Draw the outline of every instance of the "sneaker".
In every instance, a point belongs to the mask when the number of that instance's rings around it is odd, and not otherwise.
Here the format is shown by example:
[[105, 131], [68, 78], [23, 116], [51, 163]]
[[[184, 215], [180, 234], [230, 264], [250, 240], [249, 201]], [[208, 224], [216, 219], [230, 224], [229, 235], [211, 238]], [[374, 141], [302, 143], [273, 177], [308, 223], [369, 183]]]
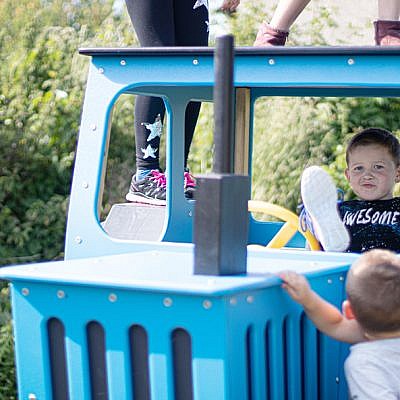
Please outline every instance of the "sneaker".
[[[297, 206], [297, 212], [299, 216], [299, 226], [303, 233], [309, 231], [315, 236], [315, 232], [313, 226], [311, 218], [303, 204], [302, 203]], [[344, 201], [344, 191], [338, 188], [337, 191], [337, 203], [338, 205]]]
[[196, 190], [196, 182], [194, 178], [189, 172], [185, 171], [184, 174], [184, 193], [186, 198], [189, 199], [193, 199], [195, 190]]
[[337, 206], [337, 189], [330, 175], [320, 167], [312, 166], [304, 170], [301, 179], [301, 194], [304, 207], [311, 220], [313, 232], [325, 251], [341, 252], [346, 250], [350, 243], [350, 237], [348, 232], [341, 219]]
[[153, 170], [146, 176], [142, 180], [136, 181], [136, 174], [132, 178], [130, 188], [128, 193], [126, 196], [126, 200], [133, 202], [146, 203], [144, 204], [163, 205], [163, 207], [166, 203], [166, 181], [165, 174], [160, 172], [157, 170]]

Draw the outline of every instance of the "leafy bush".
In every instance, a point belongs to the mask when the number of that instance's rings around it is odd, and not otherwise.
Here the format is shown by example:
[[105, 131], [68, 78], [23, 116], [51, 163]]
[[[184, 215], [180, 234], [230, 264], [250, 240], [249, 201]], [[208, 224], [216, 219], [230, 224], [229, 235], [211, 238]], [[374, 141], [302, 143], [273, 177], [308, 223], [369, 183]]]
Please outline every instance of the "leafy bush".
[[16, 399], [16, 390], [14, 358], [14, 353], [11, 317], [10, 312], [10, 305], [8, 299], [8, 288], [0, 283], [0, 399], [8, 400], [12, 400]]
[[[78, 47], [101, 46], [122, 46], [135, 43], [129, 19], [125, 13], [113, 12], [114, 0], [91, 1], [57, 0], [52, 1], [34, 0], [22, 0], [17, 3], [11, 0], [5, 0], [0, 3], [0, 111], [0, 265], [49, 260], [62, 257], [63, 253], [66, 215], [74, 159], [89, 58], [78, 55]], [[0, 299], [0, 399], [16, 399], [11, 323], [7, 286], [3, 282]]]
[[2, 86], [0, 138], [3, 155], [0, 160], [0, 220], [5, 228], [0, 232], [0, 255], [2, 264], [12, 262], [12, 257], [32, 257], [32, 259], [52, 259], [62, 254], [65, 223], [65, 214], [78, 128], [83, 86], [78, 76], [72, 76], [70, 63], [66, 63], [65, 54], [72, 55], [78, 42], [69, 39], [75, 35], [71, 28], [47, 28], [35, 40], [35, 47], [27, 52], [26, 58], [15, 67], [12, 78], [1, 82]]
[[[0, 4], [0, 46], [3, 62], [0, 66], [0, 220], [2, 228], [0, 232], [0, 265], [12, 263], [52, 259], [62, 257], [63, 253], [66, 213], [85, 85], [87, 76], [88, 57], [80, 56], [77, 51], [79, 47], [96, 46], [121, 46], [136, 43], [127, 13], [117, 13], [113, 11], [114, 1], [108, 0], [97, 2], [86, 0], [78, 2], [57, 0], [50, 2], [23, 0], [16, 5], [12, 0], [6, 0]], [[116, 141], [123, 141], [122, 129], [118, 124], [114, 129]], [[120, 143], [116, 148], [127, 149], [126, 143]], [[115, 154], [116, 159], [121, 159], [120, 154]]]

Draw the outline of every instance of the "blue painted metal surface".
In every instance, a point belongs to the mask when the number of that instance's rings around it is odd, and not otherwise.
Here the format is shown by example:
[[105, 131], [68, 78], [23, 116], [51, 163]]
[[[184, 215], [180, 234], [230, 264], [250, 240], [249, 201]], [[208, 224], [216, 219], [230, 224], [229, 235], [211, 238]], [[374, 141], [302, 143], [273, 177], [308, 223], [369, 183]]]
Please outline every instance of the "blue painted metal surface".
[[65, 348], [68, 377], [69, 399], [91, 400], [87, 329], [89, 323], [96, 321], [105, 331], [107, 398], [111, 400], [132, 399], [133, 386], [128, 335], [129, 328], [135, 325], [142, 326], [148, 336], [149, 382], [152, 399], [174, 399], [174, 374], [171, 332], [178, 328], [183, 329], [190, 335], [192, 346], [193, 396], [194, 400], [315, 399], [337, 399], [342, 385], [341, 345], [317, 333], [302, 311], [281, 289], [276, 273], [285, 268], [308, 274], [314, 289], [338, 307], [343, 299], [344, 278], [349, 264], [358, 256], [340, 254], [299, 251], [249, 251], [248, 274], [244, 276], [230, 276], [216, 277], [193, 275], [193, 246], [181, 244], [174, 249], [140, 252], [113, 256], [9, 267], [0, 270], [0, 277], [13, 281], [12, 289], [19, 391], [20, 399], [27, 399], [30, 394], [35, 394], [38, 399], [52, 399], [52, 385], [47, 326], [50, 319], [57, 319], [65, 328]]

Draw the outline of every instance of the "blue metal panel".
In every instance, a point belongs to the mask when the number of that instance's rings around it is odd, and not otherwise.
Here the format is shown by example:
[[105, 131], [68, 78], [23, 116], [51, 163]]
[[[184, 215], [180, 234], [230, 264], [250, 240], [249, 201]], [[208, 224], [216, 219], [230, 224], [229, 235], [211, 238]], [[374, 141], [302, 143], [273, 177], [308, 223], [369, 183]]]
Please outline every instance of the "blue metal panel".
[[[79, 314], [82, 308], [82, 302], [85, 304], [87, 300], [82, 298], [77, 301], [81, 304], [73, 308], [71, 307], [69, 318], [65, 318], [58, 312], [54, 314], [64, 323], [66, 330], [65, 335], [66, 353], [67, 357], [66, 358], [68, 378], [69, 395], [71, 399], [76, 398], [80, 398], [83, 400], [91, 400], [89, 374], [89, 363], [86, 350], [87, 348], [87, 341], [85, 329], [86, 327], [86, 321], [82, 320], [82, 318], [76, 318]], [[48, 301], [55, 303], [53, 306], [57, 306], [53, 297], [48, 296]], [[73, 319], [75, 323], [68, 323], [68, 319]]]
[[15, 357], [17, 366], [25, 365], [27, 367], [15, 369], [17, 373], [18, 393], [21, 399], [28, 399], [30, 394], [34, 394], [38, 398], [51, 399], [52, 394], [51, 389], [49, 357], [48, 351], [47, 340], [45, 333], [46, 319], [44, 319], [41, 311], [36, 309], [31, 303], [27, 302], [25, 297], [32, 294], [37, 297], [38, 301], [43, 305], [38, 291], [33, 288], [28, 289], [23, 285], [12, 286], [11, 290], [13, 309], [13, 323], [15, 342]]
[[316, 274], [322, 271], [340, 272], [356, 259], [359, 255], [347, 253], [331, 253], [287, 250], [248, 250], [247, 275], [214, 277], [193, 274], [193, 245], [184, 245], [180, 248], [169, 248], [165, 245], [163, 250], [158, 250], [84, 259], [31, 264], [27, 267], [15, 266], [0, 269], [0, 278], [16, 281], [23, 280], [46, 282], [59, 285], [63, 284], [83, 286], [109, 287], [111, 283], [113, 287], [146, 291], [171, 291], [179, 293], [209, 295], [221, 295], [230, 294], [247, 289], [257, 289], [277, 285], [279, 281], [276, 272], [288, 269], [296, 270], [302, 273]]
[[22, 398], [32, 392], [42, 399], [51, 399], [51, 367], [48, 353], [47, 320], [57, 318], [65, 327], [66, 368], [70, 398], [91, 399], [91, 391], [87, 325], [95, 320], [105, 332], [106, 370], [109, 400], [131, 399], [133, 387], [128, 332], [133, 325], [142, 326], [148, 335], [150, 388], [153, 399], [174, 399], [174, 372], [172, 348], [172, 331], [183, 328], [190, 335], [192, 346], [193, 391], [195, 400], [229, 400], [258, 399], [336, 399], [344, 381], [335, 382], [342, 368], [343, 355], [338, 343], [316, 335], [315, 329], [303, 323], [304, 318], [300, 307], [292, 302], [281, 289], [279, 280], [274, 274], [283, 269], [292, 269], [308, 274], [314, 289], [338, 307], [343, 299], [344, 276], [349, 264], [358, 256], [341, 254], [298, 251], [249, 251], [248, 275], [215, 277], [192, 275], [193, 249], [188, 247], [185, 252], [160, 251], [134, 253], [91, 259], [74, 260], [5, 268], [0, 270], [0, 277], [13, 281], [13, 302], [19, 390]]
[[120, 327], [119, 329], [111, 329], [107, 331], [106, 340], [106, 346], [107, 352], [106, 356], [107, 368], [107, 380], [110, 396], [112, 398], [129, 399], [133, 398], [132, 391], [131, 376], [129, 364], [130, 362], [129, 351], [126, 350], [129, 348], [128, 337], [128, 331], [127, 327], [124, 329]]

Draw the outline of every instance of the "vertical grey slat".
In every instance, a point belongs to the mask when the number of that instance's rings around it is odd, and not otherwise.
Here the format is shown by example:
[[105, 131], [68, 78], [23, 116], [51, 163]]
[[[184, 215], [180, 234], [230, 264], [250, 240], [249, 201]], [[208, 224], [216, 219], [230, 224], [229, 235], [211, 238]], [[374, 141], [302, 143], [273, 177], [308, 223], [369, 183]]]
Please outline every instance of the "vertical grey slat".
[[150, 400], [150, 389], [148, 351], [148, 339], [146, 330], [142, 326], [134, 325], [129, 330], [130, 353], [133, 388], [133, 400]]
[[58, 318], [51, 318], [47, 323], [49, 346], [50, 365], [52, 388], [52, 395], [54, 400], [69, 400], [68, 389], [67, 369], [66, 364], [65, 334], [64, 324]]
[[192, 363], [192, 353], [191, 338], [186, 330], [179, 328], [172, 332], [172, 347], [174, 374], [175, 400], [193, 400], [193, 386]]
[[91, 392], [92, 400], [108, 400], [108, 392], [106, 368], [105, 345], [105, 335], [103, 327], [97, 322], [92, 321], [87, 326], [87, 333], [88, 351], [90, 372]]

